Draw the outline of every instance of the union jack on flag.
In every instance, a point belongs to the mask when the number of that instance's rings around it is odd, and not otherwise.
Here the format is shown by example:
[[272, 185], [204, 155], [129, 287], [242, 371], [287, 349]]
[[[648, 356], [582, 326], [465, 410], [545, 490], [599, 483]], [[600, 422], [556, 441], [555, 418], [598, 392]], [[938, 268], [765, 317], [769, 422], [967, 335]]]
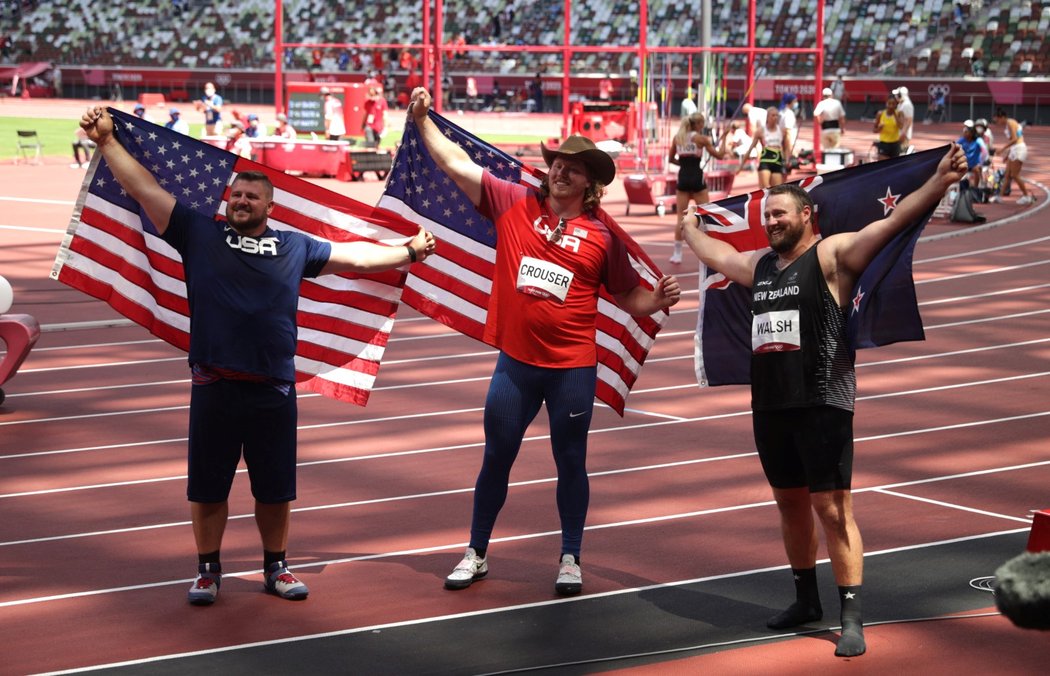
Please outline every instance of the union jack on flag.
[[[475, 339], [482, 340], [491, 289], [495, 260], [495, 225], [477, 212], [468, 197], [438, 168], [424, 146], [415, 123], [408, 122], [380, 205], [432, 230], [440, 244], [434, 255], [411, 269], [404, 291], [404, 301], [415, 309]], [[635, 318], [622, 311], [603, 287], [599, 297], [597, 324], [598, 379], [596, 397], [623, 415], [627, 397], [654, 342], [668, 315], [664, 310], [650, 317]], [[430, 111], [430, 119], [474, 160], [498, 178], [538, 188], [543, 174]], [[627, 247], [632, 263], [645, 285], [652, 289], [662, 275], [646, 254], [603, 210], [596, 215]]]
[[[920, 187], [932, 175], [947, 149], [943, 147], [888, 160], [858, 166], [804, 179], [798, 184], [809, 192], [816, 205], [815, 226], [823, 236], [854, 231], [887, 215], [904, 197]], [[912, 257], [920, 235], [933, 212], [932, 208], [897, 235], [867, 267], [854, 288], [847, 318], [847, 336], [853, 350], [908, 340], [925, 339], [912, 276]], [[695, 342], [696, 375], [700, 386], [750, 383], [751, 344], [751, 292], [701, 264], [701, 298]], [[761, 190], [747, 194], [734, 196], [700, 207], [697, 212], [704, 220], [707, 234], [732, 244], [738, 251], [747, 252], [769, 248], [762, 222], [765, 192]]]
[[[190, 325], [181, 255], [159, 237], [143, 211], [116, 180], [100, 153], [96, 153], [85, 179], [50, 277], [102, 300], [155, 335], [182, 350], [188, 350]], [[275, 186], [275, 206], [267, 224], [274, 229], [296, 231], [330, 241], [373, 241], [399, 245], [408, 242], [419, 228], [394, 214], [355, 201], [173, 131], [111, 108], [117, 140], [179, 201], [210, 218], [224, 219], [227, 190], [237, 173], [248, 170], [264, 171]], [[298, 342], [295, 360], [297, 379], [302, 387], [340, 400], [365, 405], [373, 385], [398, 308], [405, 276], [403, 269], [380, 273], [327, 275], [302, 281], [297, 314]]]

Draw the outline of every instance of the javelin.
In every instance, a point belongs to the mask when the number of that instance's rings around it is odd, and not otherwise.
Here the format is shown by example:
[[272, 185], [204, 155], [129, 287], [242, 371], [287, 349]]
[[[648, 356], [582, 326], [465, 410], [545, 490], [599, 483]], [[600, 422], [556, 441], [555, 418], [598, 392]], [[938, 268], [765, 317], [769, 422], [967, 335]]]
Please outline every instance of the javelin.
[[[725, 122], [731, 122], [740, 112], [743, 106], [754, 87], [758, 79], [764, 76], [766, 71], [765, 67], [760, 67], [755, 72], [755, 74], [750, 84], [742, 96], [738, 105], [733, 113]], [[726, 126], [718, 137], [717, 141], [714, 145], [719, 145], [724, 137], [728, 132], [728, 126]], [[711, 155], [709, 154], [701, 168], [702, 171], [710, 160]]]

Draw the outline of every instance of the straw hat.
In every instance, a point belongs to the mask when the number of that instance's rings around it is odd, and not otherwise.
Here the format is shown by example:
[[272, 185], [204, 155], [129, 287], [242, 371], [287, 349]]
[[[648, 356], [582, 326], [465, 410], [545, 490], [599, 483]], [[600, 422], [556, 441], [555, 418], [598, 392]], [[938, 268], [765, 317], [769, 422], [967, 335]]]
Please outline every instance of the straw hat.
[[541, 141], [541, 150], [543, 158], [549, 168], [555, 159], [560, 156], [569, 157], [582, 161], [587, 167], [592, 178], [603, 185], [609, 185], [615, 177], [616, 167], [614, 162], [610, 155], [600, 149], [588, 138], [578, 135], [571, 135], [555, 150], [549, 149]]

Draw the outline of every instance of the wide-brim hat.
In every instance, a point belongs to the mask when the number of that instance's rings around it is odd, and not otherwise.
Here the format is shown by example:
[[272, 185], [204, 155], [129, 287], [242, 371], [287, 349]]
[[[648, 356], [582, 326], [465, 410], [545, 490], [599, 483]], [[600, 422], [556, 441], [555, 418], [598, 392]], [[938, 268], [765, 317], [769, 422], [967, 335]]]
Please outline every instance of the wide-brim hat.
[[615, 163], [610, 155], [597, 147], [591, 139], [578, 135], [571, 135], [555, 149], [551, 149], [541, 142], [541, 153], [548, 168], [558, 156], [570, 157], [582, 161], [587, 167], [592, 178], [603, 185], [609, 185], [615, 177], [616, 171]]

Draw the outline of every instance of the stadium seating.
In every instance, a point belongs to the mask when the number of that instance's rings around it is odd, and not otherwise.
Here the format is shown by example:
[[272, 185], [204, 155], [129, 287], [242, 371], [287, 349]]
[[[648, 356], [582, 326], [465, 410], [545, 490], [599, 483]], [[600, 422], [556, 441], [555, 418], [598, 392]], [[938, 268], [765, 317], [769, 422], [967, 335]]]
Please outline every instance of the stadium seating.
[[[227, 3], [185, 0], [183, 12], [173, 11], [173, 3], [144, 3], [137, 0], [39, 0], [17, 13], [4, 12], [0, 28], [11, 37], [13, 53], [61, 63], [127, 67], [164, 65], [182, 68], [272, 68], [273, 0], [241, 0]], [[964, 26], [956, 26], [951, 0], [825, 0], [825, 73], [881, 73], [885, 75], [971, 74], [971, 54], [983, 56], [989, 76], [1014, 76], [1043, 72], [1050, 59], [1050, 0], [987, 0], [972, 5]], [[296, 43], [418, 43], [422, 20], [421, 3], [333, 3], [326, 0], [284, 0], [284, 41]], [[562, 3], [519, 0], [445, 0], [445, 42], [463, 34], [469, 44], [560, 45], [563, 41]], [[608, 0], [598, 3], [581, 1], [571, 20], [572, 43], [586, 46], [638, 44], [640, 30], [639, 3], [633, 0]], [[817, 36], [813, 21], [817, 0], [763, 0], [756, 5], [758, 47], [810, 47]], [[649, 0], [648, 43], [657, 47], [693, 46], [699, 43], [701, 24], [698, 3], [681, 0]], [[459, 71], [533, 73], [546, 68], [561, 70], [558, 55], [516, 52], [509, 59], [506, 53], [475, 50], [460, 55], [451, 63]], [[746, 45], [747, 0], [727, 0], [713, 6], [712, 37], [714, 45]], [[572, 69], [579, 72], [624, 72], [637, 67], [635, 55], [588, 52], [574, 55]], [[769, 73], [810, 74], [816, 64], [810, 55], [780, 53], [761, 56], [760, 62]], [[291, 66], [306, 67], [313, 61], [309, 49], [301, 48], [290, 52]], [[743, 54], [727, 56], [729, 73], [742, 74], [747, 63]], [[338, 50], [323, 50], [322, 68], [336, 68]], [[361, 54], [346, 67], [371, 69], [370, 55]], [[499, 38], [494, 37], [494, 15], [502, 18]], [[684, 71], [680, 58], [672, 66]]]

